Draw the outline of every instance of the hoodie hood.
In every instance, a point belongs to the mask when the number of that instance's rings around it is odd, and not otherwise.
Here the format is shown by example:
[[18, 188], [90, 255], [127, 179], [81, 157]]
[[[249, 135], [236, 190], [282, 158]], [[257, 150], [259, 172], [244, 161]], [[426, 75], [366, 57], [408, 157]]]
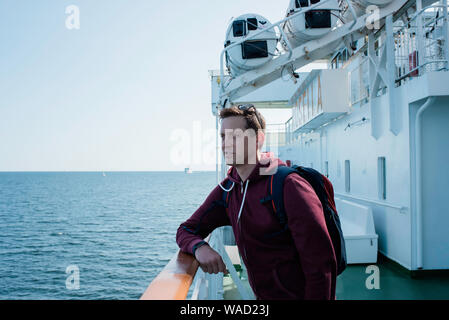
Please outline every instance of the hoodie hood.
[[[262, 152], [260, 158], [256, 165], [246, 180], [256, 181], [268, 175], [271, 175], [277, 172], [276, 171], [278, 166], [287, 166], [284, 162], [278, 158], [275, 158], [273, 152]], [[228, 171], [227, 178], [228, 176], [229, 180], [235, 183], [241, 183], [243, 182], [240, 177], [235, 167], [233, 165]]]

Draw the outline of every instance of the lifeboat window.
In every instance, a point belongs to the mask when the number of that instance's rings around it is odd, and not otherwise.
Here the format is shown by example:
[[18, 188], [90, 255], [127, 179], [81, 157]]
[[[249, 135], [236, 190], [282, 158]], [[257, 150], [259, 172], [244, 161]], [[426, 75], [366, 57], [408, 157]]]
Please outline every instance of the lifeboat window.
[[247, 22], [248, 31], [253, 30], [257, 30], [258, 26], [258, 23], [256, 18], [249, 18], [248, 17]]
[[295, 3], [296, 8], [308, 7], [309, 5], [308, 0], [296, 0]]
[[268, 54], [267, 41], [245, 41], [242, 45], [242, 55], [243, 59], [247, 59], [262, 58], [268, 57]]
[[236, 37], [241, 37], [246, 35], [246, 25], [245, 27], [246, 21], [244, 20], [237, 20], [233, 22], [233, 36]]
[[312, 5], [320, 2], [320, 0], [311, 0], [311, 3]]
[[306, 28], [308, 29], [321, 28], [330, 28], [331, 26], [331, 19], [330, 10], [313, 10], [305, 13], [306, 23]]

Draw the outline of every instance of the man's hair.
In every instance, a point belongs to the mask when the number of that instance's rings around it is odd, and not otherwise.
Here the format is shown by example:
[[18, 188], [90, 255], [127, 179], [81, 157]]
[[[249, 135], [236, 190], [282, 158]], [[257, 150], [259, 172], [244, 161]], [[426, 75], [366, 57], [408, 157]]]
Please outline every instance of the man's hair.
[[266, 126], [265, 119], [253, 105], [244, 105], [247, 108], [241, 109], [239, 105], [234, 105], [231, 107], [222, 109], [219, 116], [221, 120], [229, 117], [236, 116], [241, 116], [245, 118], [247, 125], [247, 129], [252, 128], [256, 133], [260, 129], [265, 130]]

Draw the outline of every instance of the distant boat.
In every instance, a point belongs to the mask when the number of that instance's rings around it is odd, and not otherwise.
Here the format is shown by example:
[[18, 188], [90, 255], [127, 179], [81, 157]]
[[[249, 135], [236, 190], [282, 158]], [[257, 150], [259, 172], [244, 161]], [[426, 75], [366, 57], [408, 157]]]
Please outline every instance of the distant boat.
[[190, 168], [186, 167], [184, 171], [185, 171], [186, 174], [188, 174], [192, 173], [192, 170]]
[[105, 178], [106, 175], [104, 171], [102, 174]]

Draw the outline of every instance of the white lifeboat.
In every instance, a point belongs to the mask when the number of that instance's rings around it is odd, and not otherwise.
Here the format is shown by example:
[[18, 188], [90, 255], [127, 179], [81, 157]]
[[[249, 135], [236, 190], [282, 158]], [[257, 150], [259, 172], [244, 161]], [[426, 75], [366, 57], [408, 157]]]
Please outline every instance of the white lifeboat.
[[[349, 0], [349, 1], [353, 7], [357, 16], [358, 17], [363, 15], [372, 11], [369, 7], [374, 6], [372, 9], [375, 9], [376, 6], [380, 8], [384, 7], [394, 1], [392, 0], [359, 0], [355, 1], [353, 0]], [[343, 10], [343, 14], [342, 15], [345, 22], [352, 21], [353, 17], [350, 11], [347, 7], [347, 6], [346, 2], [343, 3], [345, 7]]]
[[[242, 40], [251, 36], [251, 38], [239, 45], [230, 48], [226, 53], [226, 64], [231, 75], [235, 77], [242, 73], [260, 67], [274, 58], [278, 41], [278, 37], [273, 29], [268, 29], [272, 25], [269, 21], [262, 16], [255, 14], [246, 14], [238, 17], [231, 22], [227, 30], [226, 35], [225, 48], [233, 44], [238, 41]], [[267, 30], [254, 37], [253, 34], [263, 29]]]
[[320, 2], [320, 0], [291, 0], [286, 15], [287, 17], [301, 11], [305, 11], [304, 14], [299, 14], [295, 17], [285, 22], [283, 29], [289, 41], [294, 48], [308, 41], [320, 38], [330, 32], [337, 24], [340, 18], [340, 10], [338, 0], [331, 0], [326, 2], [312, 10], [306, 11], [307, 8]]

